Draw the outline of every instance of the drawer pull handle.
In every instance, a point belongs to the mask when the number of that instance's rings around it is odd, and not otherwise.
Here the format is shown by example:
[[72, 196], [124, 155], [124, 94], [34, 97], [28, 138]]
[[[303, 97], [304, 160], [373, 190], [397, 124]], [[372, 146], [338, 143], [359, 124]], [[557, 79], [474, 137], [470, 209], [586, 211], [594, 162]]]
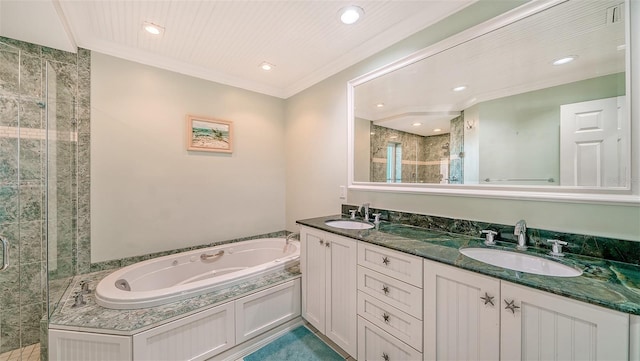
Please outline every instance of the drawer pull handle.
[[494, 301], [492, 300], [496, 297], [492, 296], [489, 296], [487, 292], [484, 293], [486, 294], [482, 297], [479, 298], [484, 301], [484, 305], [491, 304], [489, 305], [494, 306]]
[[330, 242], [327, 241], [325, 244], [326, 247], [330, 247]]
[[386, 296], [389, 292], [389, 290], [388, 286], [384, 286], [383, 285], [382, 290]]
[[386, 266], [388, 266], [390, 262], [390, 259], [386, 256], [384, 256], [382, 260], [382, 263]]
[[390, 359], [389, 355], [387, 353], [383, 352], [382, 357], [383, 360], [385, 361], [389, 361]]
[[505, 309], [510, 310], [514, 315], [517, 308], [518, 310], [520, 307], [516, 305], [515, 304], [515, 300], [508, 301], [505, 299], [504, 301], [506, 305], [505, 308]]
[[383, 316], [382, 316], [385, 323], [389, 323], [390, 319], [390, 315], [385, 312], [384, 314], [383, 312]]
[[324, 240], [320, 239], [322, 240], [319, 240], [319, 244], [322, 245], [324, 244]]

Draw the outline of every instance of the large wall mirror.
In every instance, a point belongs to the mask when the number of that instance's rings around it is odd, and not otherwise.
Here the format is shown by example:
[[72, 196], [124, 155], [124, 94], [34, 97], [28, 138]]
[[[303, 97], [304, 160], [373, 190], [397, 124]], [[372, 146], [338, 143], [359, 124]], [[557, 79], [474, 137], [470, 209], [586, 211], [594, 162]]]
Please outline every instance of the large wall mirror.
[[632, 128], [638, 130], [637, 115], [632, 123], [631, 106], [629, 3], [622, 0], [531, 1], [504, 15], [463, 32], [408, 57], [349, 82], [349, 184], [351, 188], [454, 193], [532, 196], [582, 198], [638, 202], [637, 191], [632, 188]]

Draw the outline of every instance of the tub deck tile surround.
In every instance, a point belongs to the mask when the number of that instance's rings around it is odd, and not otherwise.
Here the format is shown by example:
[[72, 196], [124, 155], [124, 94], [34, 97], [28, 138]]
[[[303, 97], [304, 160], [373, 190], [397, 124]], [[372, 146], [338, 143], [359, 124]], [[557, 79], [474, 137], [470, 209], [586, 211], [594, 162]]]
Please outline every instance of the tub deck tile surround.
[[[396, 223], [382, 222], [377, 229], [363, 230], [352, 230], [335, 228], [326, 225], [325, 220], [349, 218], [343, 215], [334, 215], [296, 221], [299, 224], [418, 256], [527, 286], [574, 299], [631, 314], [640, 315], [640, 266], [636, 264], [619, 262], [601, 258], [589, 257], [567, 253], [560, 262], [583, 270], [583, 275], [569, 278], [543, 276], [519, 272], [493, 266], [465, 257], [457, 250], [461, 247], [484, 247], [484, 241], [479, 235], [473, 236], [417, 227], [418, 226]], [[540, 256], [550, 258], [545, 253], [549, 250], [530, 247], [527, 253], [536, 253]], [[500, 241], [497, 245], [514, 250], [514, 244]]]
[[50, 328], [127, 335], [131, 335], [145, 330], [197, 312], [216, 304], [233, 300], [253, 292], [300, 277], [300, 270], [298, 265], [290, 268], [262, 276], [233, 285], [227, 288], [172, 303], [144, 309], [126, 310], [107, 309], [96, 304], [93, 292], [85, 295], [86, 304], [79, 307], [73, 307], [75, 294], [81, 290], [80, 281], [89, 281], [92, 291], [102, 278], [106, 277], [113, 270], [105, 270], [76, 276], [63, 296], [59, 306], [53, 313], [50, 320]]

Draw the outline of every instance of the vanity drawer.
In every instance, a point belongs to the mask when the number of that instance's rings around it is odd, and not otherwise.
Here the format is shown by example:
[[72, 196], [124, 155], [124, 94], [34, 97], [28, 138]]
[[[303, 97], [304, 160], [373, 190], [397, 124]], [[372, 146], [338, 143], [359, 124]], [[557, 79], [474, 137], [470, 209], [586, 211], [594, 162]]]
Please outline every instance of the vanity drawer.
[[419, 351], [422, 351], [423, 335], [422, 337], [423, 325], [422, 321], [385, 303], [359, 290], [358, 295], [358, 314], [370, 322], [404, 342]]
[[388, 304], [421, 320], [422, 320], [422, 300], [423, 294], [422, 289], [374, 271], [365, 267], [358, 266], [358, 289]]
[[384, 331], [362, 317], [358, 317], [358, 360], [364, 361], [371, 360], [387, 360], [391, 361], [400, 360], [422, 360], [422, 353], [416, 350], [394, 337]]
[[423, 259], [419, 257], [414, 256], [375, 245], [359, 242], [358, 247], [358, 264], [382, 273], [421, 288], [423, 283]]

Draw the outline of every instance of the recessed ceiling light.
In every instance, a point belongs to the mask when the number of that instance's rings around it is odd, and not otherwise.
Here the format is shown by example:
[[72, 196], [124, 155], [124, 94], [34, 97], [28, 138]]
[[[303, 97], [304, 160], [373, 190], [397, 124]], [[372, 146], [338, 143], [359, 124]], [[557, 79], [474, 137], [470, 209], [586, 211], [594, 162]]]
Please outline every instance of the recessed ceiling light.
[[275, 67], [274, 65], [267, 62], [264, 62], [260, 64], [260, 68], [265, 71], [269, 71], [273, 69]]
[[375, 107], [380, 108], [384, 107], [384, 103], [379, 103], [375, 105], [377, 106]]
[[163, 27], [153, 23], [149, 22], [143, 22], [143, 29], [149, 33], [153, 35], [159, 35], [163, 34], [164, 30], [164, 28]]
[[420, 126], [423, 124], [419, 122], [416, 122], [411, 125], [416, 126]]
[[555, 65], [561, 65], [569, 63], [573, 61], [578, 57], [574, 55], [570, 55], [572, 56], [568, 56], [564, 57], [554, 60], [552, 64]]
[[432, 130], [435, 132], [440, 132], [443, 130], [439, 128], [436, 128]]
[[340, 9], [339, 14], [340, 19], [342, 23], [349, 25], [356, 23], [364, 14], [364, 10], [360, 7], [351, 5], [353, 6], [348, 6]]
[[467, 87], [463, 85], [459, 86], [457, 86], [451, 89], [455, 92], [459, 92], [465, 90]]

